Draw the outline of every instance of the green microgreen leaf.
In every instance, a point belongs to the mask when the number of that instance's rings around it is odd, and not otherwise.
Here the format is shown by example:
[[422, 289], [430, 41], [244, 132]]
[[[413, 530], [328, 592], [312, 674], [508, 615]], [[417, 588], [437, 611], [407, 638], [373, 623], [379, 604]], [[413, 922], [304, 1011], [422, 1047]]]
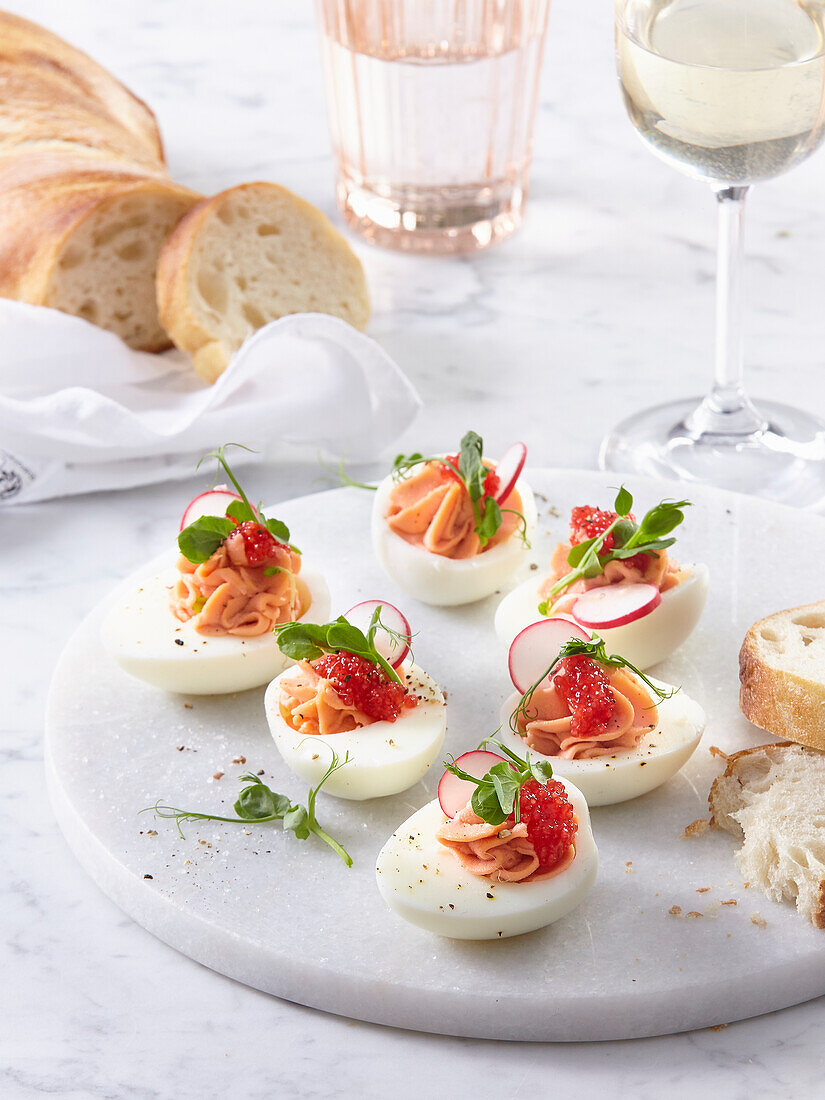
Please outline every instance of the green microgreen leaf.
[[253, 454], [252, 449], [240, 444], [225, 444], [201, 458], [197, 464], [196, 469], [210, 459], [215, 459], [218, 465], [218, 472], [222, 467], [241, 499], [232, 501], [226, 508], [225, 517], [202, 517], [181, 531], [178, 537], [178, 544], [182, 554], [190, 561], [196, 564], [204, 563], [234, 530], [237, 522], [258, 522], [264, 525], [277, 540], [286, 544], [295, 552], [300, 553], [297, 548], [289, 544], [289, 531], [286, 525], [276, 519], [267, 519], [260, 507], [253, 507], [226, 460], [225, 452], [228, 447], [238, 447]]
[[478, 816], [488, 823], [496, 826], [502, 824], [512, 815], [517, 824], [520, 819], [520, 793], [525, 783], [533, 779], [544, 786], [553, 775], [552, 766], [549, 761], [533, 762], [528, 749], [523, 759], [495, 737], [483, 739], [478, 748], [493, 746], [507, 758], [494, 766], [481, 778], [474, 777], [459, 767], [452, 756], [443, 762], [445, 768], [459, 778], [476, 785], [471, 800], [471, 807]]
[[[413, 468], [423, 463], [436, 462], [445, 466], [454, 473], [465, 489], [471, 502], [474, 519], [474, 528], [483, 549], [501, 527], [503, 511], [495, 499], [485, 494], [484, 487], [489, 468], [483, 462], [483, 441], [481, 436], [471, 430], [462, 437], [457, 464], [442, 456], [426, 456], [419, 452], [395, 455], [392, 473], [394, 480], [401, 480], [409, 475]], [[526, 520], [522, 513], [514, 509], [504, 509], [520, 517], [520, 536], [524, 544], [529, 547]], [[347, 484], [358, 484], [349, 480]]]
[[[550, 588], [550, 597], [557, 597], [580, 579], [590, 579], [603, 573], [605, 565], [614, 560], [625, 560], [640, 554], [653, 555], [675, 543], [675, 538], [664, 538], [684, 520], [684, 509], [692, 503], [685, 500], [675, 501], [663, 500], [648, 511], [638, 524], [628, 517], [633, 503], [632, 495], [623, 485], [617, 492], [614, 504], [617, 517], [600, 536], [571, 546], [567, 558], [571, 570]], [[538, 605], [541, 615], [551, 615], [555, 599], [549, 598]], [[614, 546], [602, 554], [605, 541], [612, 533]]]
[[381, 604], [374, 612], [366, 635], [342, 616], [327, 624], [312, 624], [300, 622], [280, 624], [273, 629], [277, 643], [283, 653], [294, 660], [314, 660], [326, 653], [348, 652], [363, 658], [382, 669], [388, 679], [403, 685], [401, 677], [377, 650], [375, 639], [379, 627], [385, 631], [399, 644], [409, 645], [408, 640], [384, 624], [380, 618]]
[[266, 527], [273, 536], [279, 541], [288, 544], [290, 535], [288, 527], [280, 520], [273, 518], [266, 518], [264, 522]]
[[252, 508], [250, 504], [242, 500], [235, 500], [230, 503], [226, 510], [226, 515], [237, 520], [240, 523], [249, 521], [252, 522], [258, 522], [258, 514], [256, 510]]
[[178, 545], [181, 552], [191, 563], [200, 564], [206, 562], [235, 528], [232, 520], [225, 517], [202, 516], [182, 530], [178, 537]]
[[292, 831], [297, 839], [305, 840], [312, 834], [331, 847], [348, 867], [352, 866], [352, 859], [342, 846], [322, 828], [315, 815], [315, 805], [318, 794], [331, 775], [349, 762], [348, 753], [343, 760], [331, 749], [331, 762], [318, 783], [309, 789], [306, 807], [292, 803], [288, 797], [272, 791], [257, 775], [245, 774], [239, 777], [240, 782], [248, 784], [242, 791], [234, 806], [236, 818], [195, 811], [186, 811], [167, 805], [160, 800], [140, 812], [153, 812], [156, 818], [175, 820], [181, 838], [185, 839], [180, 822], [204, 820], [233, 823], [258, 824], [274, 821], [281, 821], [283, 829]]
[[624, 486], [620, 486], [614, 504], [614, 510], [618, 516], [623, 517], [627, 516], [631, 511], [633, 504], [633, 498], [629, 491]]

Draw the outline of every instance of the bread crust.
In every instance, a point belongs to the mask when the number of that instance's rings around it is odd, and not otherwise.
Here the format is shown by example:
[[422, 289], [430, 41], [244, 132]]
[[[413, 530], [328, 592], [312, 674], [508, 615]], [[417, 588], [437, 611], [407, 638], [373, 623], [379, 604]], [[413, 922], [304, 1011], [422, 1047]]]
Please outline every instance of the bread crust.
[[246, 193], [272, 193], [288, 203], [313, 225], [321, 240], [337, 253], [345, 252], [360, 272], [363, 284], [359, 299], [360, 314], [354, 321], [355, 327], [364, 328], [369, 317], [370, 308], [366, 284], [360, 264], [345, 241], [321, 211], [280, 185], [264, 181], [254, 181], [230, 188], [198, 203], [177, 225], [164, 244], [159, 258], [156, 284], [158, 311], [162, 324], [176, 345], [190, 354], [196, 372], [209, 383], [213, 383], [226, 367], [234, 349], [220, 334], [218, 324], [207, 329], [193, 303], [192, 296], [193, 266], [196, 260], [200, 234], [206, 229], [211, 219], [227, 200]]
[[[75, 313], [76, 307], [53, 295], [62, 257], [93, 215], [103, 216], [118, 201], [130, 195], [145, 204], [154, 233], [149, 246], [158, 249], [158, 224], [165, 225], [199, 201], [202, 196], [173, 182], [167, 174], [158, 126], [150, 109], [96, 62], [49, 31], [19, 16], [0, 12], [0, 170], [0, 296], [39, 305], [56, 305]], [[147, 351], [160, 351], [171, 345], [160, 327], [154, 305], [154, 276], [141, 269], [139, 277], [153, 280], [131, 305], [138, 328], [119, 328], [132, 345]], [[105, 324], [117, 331], [111, 285], [98, 289]], [[115, 251], [100, 254], [115, 269], [120, 261]]]
[[[825, 750], [825, 684], [790, 672], [772, 667], [760, 652], [760, 633], [778, 618], [772, 614], [754, 624], [747, 632], [739, 654], [740, 686], [740, 708], [749, 721], [778, 737], [820, 750]], [[790, 609], [777, 614], [791, 617], [823, 609], [823, 605], [815, 603]]]
[[[63, 95], [68, 99], [77, 96], [105, 111], [107, 116], [135, 139], [147, 159], [164, 163], [163, 145], [154, 115], [148, 106], [105, 69], [83, 52], [34, 22], [7, 12], [0, 12], [0, 64], [25, 66], [33, 78], [51, 82], [54, 87], [63, 87]], [[4, 93], [2, 115], [11, 97]]]

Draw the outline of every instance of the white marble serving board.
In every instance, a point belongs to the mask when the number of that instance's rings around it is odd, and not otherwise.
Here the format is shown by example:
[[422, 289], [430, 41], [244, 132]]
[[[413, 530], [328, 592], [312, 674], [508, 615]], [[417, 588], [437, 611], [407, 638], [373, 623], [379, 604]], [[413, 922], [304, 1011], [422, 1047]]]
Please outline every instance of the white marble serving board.
[[[706, 814], [706, 793], [719, 765], [706, 750], [713, 744], [730, 751], [769, 739], [743, 720], [737, 709], [739, 643], [748, 624], [770, 611], [821, 597], [820, 564], [825, 519], [752, 499], [697, 489], [678, 547], [682, 560], [705, 560], [711, 567], [711, 598], [700, 627], [678, 654], [655, 671], [702, 701], [710, 719], [703, 743], [682, 773], [660, 789], [634, 802], [591, 812], [601, 859], [598, 883], [582, 907], [548, 929], [510, 940], [480, 943], [450, 941], [409, 926], [386, 909], [375, 886], [374, 859], [385, 839], [406, 816], [431, 798], [440, 770], [403, 795], [361, 804], [319, 797], [318, 818], [355, 856], [349, 871], [322, 843], [298, 841], [275, 825], [252, 828], [208, 822], [186, 825], [181, 840], [173, 823], [137, 813], [161, 797], [178, 806], [230, 814], [242, 772], [264, 769], [266, 783], [300, 801], [306, 789], [283, 765], [265, 726], [261, 689], [230, 697], [184, 697], [164, 694], [123, 674], [100, 648], [101, 607], [95, 610], [72, 637], [55, 672], [48, 706], [46, 768], [55, 813], [72, 850], [107, 895], [156, 936], [201, 963], [258, 989], [334, 1013], [428, 1032], [525, 1040], [591, 1040], [645, 1036], [720, 1024], [781, 1008], [825, 993], [825, 938], [785, 907], [744, 886], [733, 861], [734, 839], [714, 832], [682, 840], [683, 827]], [[417, 633], [416, 658], [448, 692], [447, 751], [460, 753], [494, 730], [502, 698], [510, 691], [504, 654], [491, 629], [497, 596], [467, 608], [433, 610], [408, 598], [379, 572], [368, 543], [369, 493], [344, 488], [278, 505], [309, 562], [326, 572], [336, 613], [365, 598], [385, 598], [405, 609]], [[544, 565], [574, 503], [609, 505], [614, 474], [543, 470], [528, 474], [539, 498], [540, 520], [531, 560]], [[672, 484], [636, 481], [637, 514], [675, 490]]]

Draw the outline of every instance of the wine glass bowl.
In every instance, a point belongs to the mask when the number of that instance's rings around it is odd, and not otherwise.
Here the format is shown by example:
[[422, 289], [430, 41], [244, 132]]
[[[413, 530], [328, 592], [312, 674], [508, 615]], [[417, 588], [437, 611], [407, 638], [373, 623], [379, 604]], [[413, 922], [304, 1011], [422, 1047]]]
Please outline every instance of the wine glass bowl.
[[717, 195], [719, 214], [716, 363], [714, 387], [706, 397], [664, 405], [630, 417], [605, 438], [599, 458], [603, 468], [643, 472], [711, 483], [803, 506], [825, 501], [825, 425], [809, 413], [781, 404], [751, 403], [742, 384], [742, 265], [745, 198], [751, 183], [781, 175], [810, 156], [825, 138], [825, 0], [618, 0], [616, 10], [616, 51], [618, 74], [628, 115], [642, 140], [658, 157], [689, 176], [709, 184]]

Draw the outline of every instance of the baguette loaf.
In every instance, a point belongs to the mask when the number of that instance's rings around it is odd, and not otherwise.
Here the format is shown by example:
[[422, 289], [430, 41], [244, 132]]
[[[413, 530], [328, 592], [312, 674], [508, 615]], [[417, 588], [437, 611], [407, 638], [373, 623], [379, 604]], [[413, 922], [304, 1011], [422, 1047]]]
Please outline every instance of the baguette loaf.
[[155, 118], [149, 109], [95, 62], [43, 28], [16, 16], [0, 12], [0, 247], [0, 296], [63, 310], [115, 332], [132, 347], [158, 352], [171, 344], [158, 320], [154, 286], [157, 257], [162, 243], [175, 224], [201, 197], [169, 180]]
[[825, 928], [825, 754], [787, 742], [780, 742], [738, 752], [728, 757], [725, 772], [712, 783], [709, 799], [712, 825], [728, 832], [742, 840], [742, 846], [735, 855], [736, 862], [746, 881], [759, 887], [772, 901], [794, 901], [799, 912], [817, 928]]
[[740, 708], [750, 721], [775, 735], [816, 749], [825, 750], [825, 600], [774, 614], [758, 622], [748, 631], [740, 652]]
[[211, 383], [224, 371], [231, 357], [249, 335], [269, 321], [297, 312], [323, 312], [339, 316], [360, 330], [365, 327], [371, 310], [362, 266], [345, 241], [321, 212], [284, 188], [272, 183], [256, 182], [234, 187], [200, 203], [183, 218], [163, 247], [158, 262], [157, 291], [160, 320], [176, 345], [191, 354], [196, 373]]

